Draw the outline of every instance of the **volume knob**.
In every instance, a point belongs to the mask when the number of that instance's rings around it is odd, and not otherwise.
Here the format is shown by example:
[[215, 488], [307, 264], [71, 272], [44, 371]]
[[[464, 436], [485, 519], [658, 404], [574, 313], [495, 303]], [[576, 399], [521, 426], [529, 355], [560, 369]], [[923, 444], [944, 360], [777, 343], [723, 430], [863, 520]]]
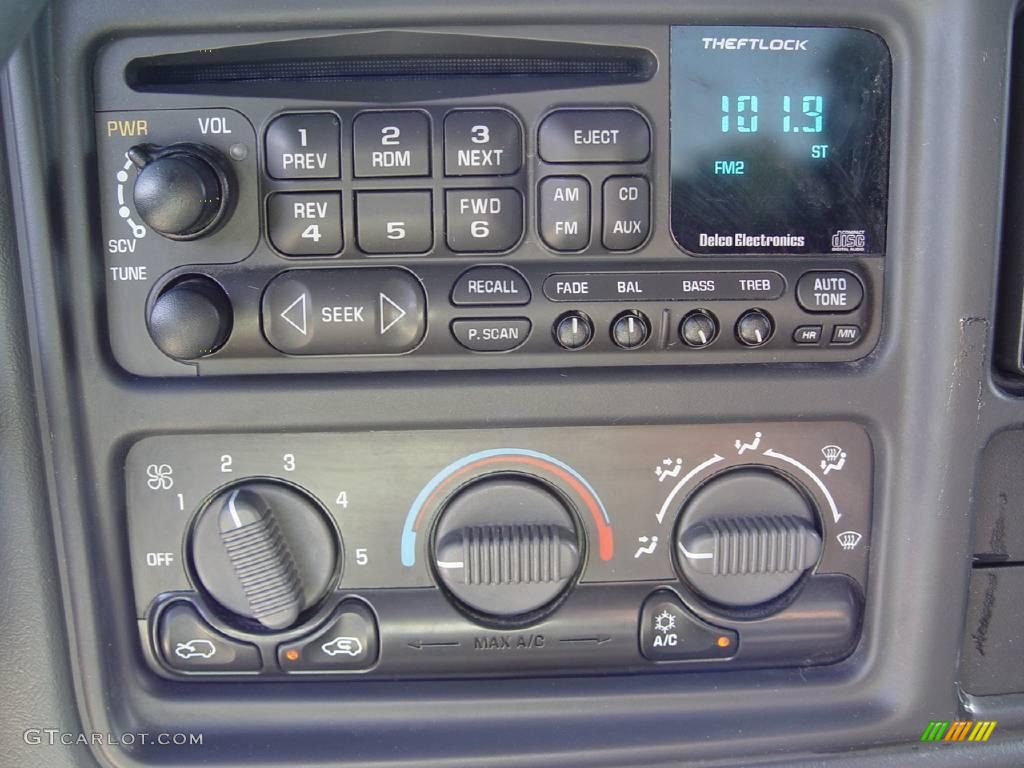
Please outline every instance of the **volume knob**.
[[141, 217], [155, 232], [171, 240], [193, 240], [209, 234], [223, 222], [228, 213], [231, 187], [225, 163], [218, 151], [205, 145], [193, 143], [177, 143], [163, 147], [152, 144], [137, 145], [128, 151], [128, 157], [139, 170], [134, 186], [133, 195], [135, 207]]

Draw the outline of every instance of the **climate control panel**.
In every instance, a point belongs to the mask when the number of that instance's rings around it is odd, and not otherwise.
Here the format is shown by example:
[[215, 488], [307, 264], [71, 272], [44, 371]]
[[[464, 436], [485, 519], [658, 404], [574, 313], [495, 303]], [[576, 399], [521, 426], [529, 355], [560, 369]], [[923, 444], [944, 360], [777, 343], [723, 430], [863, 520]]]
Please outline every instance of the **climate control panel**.
[[262, 435], [184, 435], [145, 437], [129, 451], [126, 467], [130, 551], [140, 636], [153, 669], [166, 676], [240, 675], [260, 678], [295, 675], [446, 676], [601, 670], [663, 671], [712, 665], [731, 668], [829, 663], [845, 657], [859, 641], [869, 550], [872, 449], [865, 431], [852, 423], [804, 423]]

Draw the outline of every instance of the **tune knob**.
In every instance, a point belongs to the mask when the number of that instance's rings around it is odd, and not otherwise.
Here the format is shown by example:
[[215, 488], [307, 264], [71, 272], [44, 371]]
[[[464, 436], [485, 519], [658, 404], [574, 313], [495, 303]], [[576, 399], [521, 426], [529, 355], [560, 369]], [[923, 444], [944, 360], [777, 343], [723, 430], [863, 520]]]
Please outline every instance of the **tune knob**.
[[227, 216], [231, 192], [229, 176], [222, 157], [218, 151], [205, 145], [194, 143], [177, 143], [163, 147], [152, 144], [137, 145], [128, 151], [128, 157], [139, 170], [134, 184], [133, 197], [136, 209], [144, 221], [157, 233], [172, 240], [192, 240], [207, 235], [219, 226]]
[[676, 536], [676, 562], [683, 579], [700, 595], [710, 602], [729, 607], [749, 607], [768, 603], [787, 592], [818, 561], [822, 547], [818, 512], [804, 492], [786, 478], [768, 468], [752, 467], [729, 471], [707, 482], [688, 499], [681, 514]]
[[190, 275], [173, 282], [161, 291], [149, 309], [148, 328], [155, 345], [167, 355], [178, 360], [195, 360], [211, 354], [219, 350], [227, 340], [233, 327], [233, 311], [231, 301], [222, 288], [210, 278], [202, 275]]
[[573, 584], [581, 563], [580, 541], [573, 515], [561, 495], [552, 488], [533, 479], [511, 474], [485, 477], [466, 486], [445, 506], [434, 532], [433, 558], [436, 574], [454, 602], [474, 614], [501, 620], [528, 620], [556, 602]]
[[337, 532], [317, 503], [304, 492], [293, 486], [269, 480], [249, 480], [229, 486], [210, 499], [200, 512], [192, 528], [189, 548], [195, 577], [209, 597], [232, 614], [271, 630], [285, 629], [295, 624], [303, 612], [317, 604], [325, 595], [337, 576], [341, 558]]

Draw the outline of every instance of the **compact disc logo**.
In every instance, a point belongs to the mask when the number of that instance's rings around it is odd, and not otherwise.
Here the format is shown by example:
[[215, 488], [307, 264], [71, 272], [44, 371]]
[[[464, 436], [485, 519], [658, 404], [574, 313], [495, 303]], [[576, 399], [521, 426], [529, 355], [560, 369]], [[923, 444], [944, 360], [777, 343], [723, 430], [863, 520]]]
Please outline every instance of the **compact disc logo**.
[[776, 38], [771, 39], [761, 38], [712, 37], [704, 37], [702, 39], [705, 50], [740, 50], [763, 51], [808, 51], [808, 40]]

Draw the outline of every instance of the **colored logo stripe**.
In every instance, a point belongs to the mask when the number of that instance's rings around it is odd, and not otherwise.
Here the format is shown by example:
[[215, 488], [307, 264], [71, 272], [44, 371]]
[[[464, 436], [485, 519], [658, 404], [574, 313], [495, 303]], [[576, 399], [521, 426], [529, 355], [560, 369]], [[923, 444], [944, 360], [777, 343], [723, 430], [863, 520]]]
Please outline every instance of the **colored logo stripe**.
[[549, 455], [526, 449], [493, 449], [472, 454], [456, 461], [441, 470], [422, 489], [408, 511], [401, 542], [401, 557], [403, 565], [407, 567], [414, 565], [415, 559], [417, 531], [426, 512], [444, 484], [471, 473], [480, 467], [509, 461], [542, 468], [566, 482], [583, 500], [594, 519], [598, 535], [598, 551], [602, 560], [610, 560], [613, 555], [613, 538], [608, 513], [593, 487], [573, 468]]
[[920, 741], [925, 742], [935, 742], [939, 741], [952, 742], [960, 742], [964, 741], [983, 742], [988, 740], [997, 725], [997, 721], [937, 721], [931, 721], [922, 734]]

